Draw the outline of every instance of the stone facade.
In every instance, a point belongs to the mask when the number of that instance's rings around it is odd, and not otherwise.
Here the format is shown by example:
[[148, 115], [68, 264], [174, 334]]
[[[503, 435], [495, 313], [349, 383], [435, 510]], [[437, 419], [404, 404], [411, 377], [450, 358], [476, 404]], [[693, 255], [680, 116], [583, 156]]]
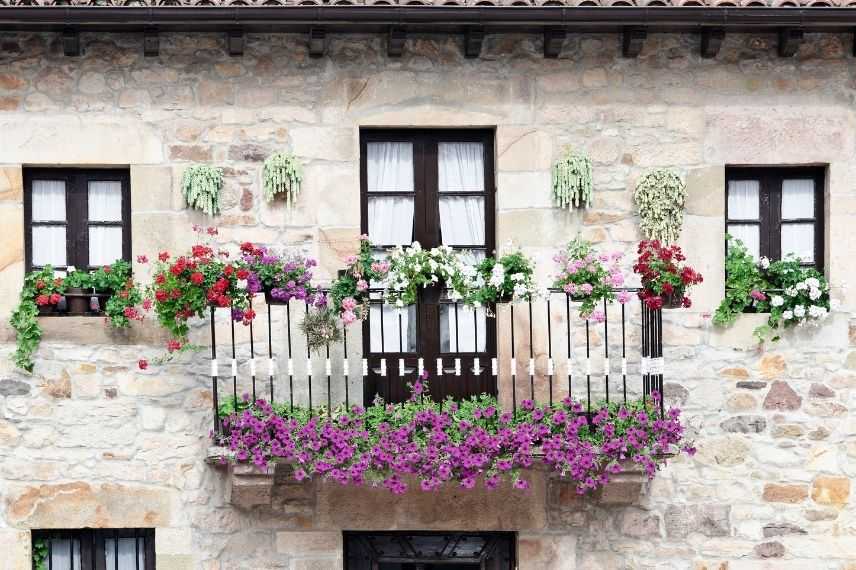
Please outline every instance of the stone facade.
[[[29, 569], [29, 528], [155, 527], [158, 569], [342, 568], [341, 529], [517, 529], [520, 568], [612, 568], [852, 570], [856, 564], [856, 525], [852, 481], [856, 474], [856, 426], [849, 410], [856, 404], [856, 329], [849, 324], [856, 298], [843, 287], [856, 278], [852, 225], [856, 219], [856, 120], [852, 107], [856, 87], [850, 35], [809, 35], [794, 59], [777, 58], [775, 35], [728, 35], [716, 60], [701, 60], [691, 35], [653, 35], [638, 59], [621, 59], [618, 37], [578, 35], [568, 38], [559, 59], [545, 61], [539, 36], [487, 36], [480, 60], [464, 59], [458, 37], [411, 37], [401, 59], [388, 59], [382, 37], [333, 36], [327, 57], [312, 60], [301, 37], [250, 35], [243, 58], [228, 58], [220, 35], [162, 35], [159, 57], [143, 58], [139, 36], [84, 34], [80, 59], [64, 58], [58, 36], [0, 33], [0, 225], [4, 235], [0, 256], [0, 497], [0, 568]], [[190, 241], [192, 223], [209, 224], [203, 215], [183, 209], [178, 186], [183, 168], [198, 160], [225, 167], [224, 213], [216, 222], [224, 245], [244, 240], [295, 245], [320, 258], [322, 276], [333, 276], [359, 235], [359, 126], [488, 127], [496, 128], [497, 244], [512, 238], [539, 260], [543, 279], [550, 271], [553, 250], [576, 233], [630, 251], [639, 237], [631, 195], [637, 176], [651, 166], [673, 166], [687, 177], [689, 196], [682, 243], [705, 278], [692, 309], [666, 316], [667, 395], [682, 403], [698, 455], [673, 461], [634, 505], [606, 507], [539, 478], [528, 495], [443, 492], [438, 496], [409, 495], [401, 501], [372, 490], [281, 485], [265, 508], [242, 510], [227, 504], [225, 473], [206, 463], [211, 402], [210, 382], [201, 363], [190, 361], [141, 372], [132, 363], [159, 350], [159, 333], [146, 324], [125, 335], [89, 323], [54, 320], [47, 325], [34, 376], [21, 375], [8, 361], [15, 341], [6, 324], [23, 275], [22, 165], [130, 165], [134, 253], [179, 249]], [[779, 343], [759, 350], [749, 334], [764, 316], [746, 315], [728, 332], [712, 328], [709, 317], [723, 293], [724, 166], [731, 165], [826, 164], [826, 273], [842, 306], [821, 330], [790, 333]], [[594, 160], [595, 207], [579, 213], [551, 208], [548, 167], [566, 144], [586, 150]], [[294, 211], [261, 200], [260, 160], [285, 146], [306, 161], [306, 187]]]

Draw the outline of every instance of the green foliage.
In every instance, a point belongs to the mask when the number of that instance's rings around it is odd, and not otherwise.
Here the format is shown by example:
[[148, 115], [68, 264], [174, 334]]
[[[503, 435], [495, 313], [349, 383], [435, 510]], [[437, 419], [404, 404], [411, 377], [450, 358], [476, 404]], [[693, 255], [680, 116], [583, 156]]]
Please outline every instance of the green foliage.
[[519, 250], [497, 258], [489, 257], [482, 260], [473, 267], [466, 267], [462, 268], [463, 278], [463, 300], [466, 305], [480, 307], [498, 303], [505, 303], [530, 299], [537, 294], [534, 278], [533, 262]]
[[34, 570], [48, 570], [48, 563], [47, 559], [48, 555], [48, 545], [46, 539], [35, 539], [32, 544], [32, 554]]
[[110, 265], [101, 267], [94, 271], [91, 278], [92, 286], [97, 292], [112, 293], [125, 288], [128, 282], [132, 277], [132, 267], [130, 262], [123, 260], [116, 260]]
[[277, 194], [285, 194], [286, 207], [293, 207], [299, 195], [303, 174], [301, 165], [295, 156], [289, 153], [276, 153], [266, 159], [263, 166], [263, 181], [264, 195], [267, 202], [273, 201]]
[[563, 157], [554, 163], [552, 171], [552, 186], [554, 200], [558, 207], [565, 208], [571, 208], [590, 207], [592, 200], [592, 164], [590, 159], [586, 156], [567, 149]]
[[754, 305], [757, 311], [764, 312], [769, 311], [769, 300], [756, 300], [751, 295], [752, 291], [765, 291], [772, 287], [762, 275], [758, 265], [743, 243], [727, 234], [727, 250], [725, 263], [726, 279], [726, 287], [725, 296], [713, 314], [713, 323], [718, 326], [728, 326], [734, 323], [738, 316]]
[[661, 168], [652, 170], [644, 174], [638, 181], [634, 195], [641, 219], [640, 224], [641, 231], [648, 239], [661, 241], [666, 244], [674, 243], [680, 235], [683, 219], [686, 191], [685, 184], [677, 174], [670, 170]]
[[342, 338], [342, 333], [338, 326], [335, 312], [326, 308], [309, 310], [300, 324], [301, 331], [306, 336], [308, 348], [316, 352], [320, 351], [331, 344], [339, 342]]
[[211, 216], [220, 214], [220, 195], [223, 183], [223, 173], [222, 169], [205, 165], [195, 165], [187, 168], [184, 172], [182, 182], [182, 193], [188, 206], [201, 211]]
[[93, 275], [86, 271], [82, 271], [76, 270], [69, 273], [67, 277], [63, 280], [67, 289], [72, 288], [91, 289], [93, 286]]
[[[42, 331], [37, 319], [39, 312], [37, 302], [44, 304], [57, 304], [49, 298], [58, 296], [64, 293], [65, 287], [63, 280], [54, 276], [54, 269], [50, 266], [46, 266], [42, 269], [26, 274], [20, 296], [20, 302], [11, 315], [9, 323], [16, 332], [16, 350], [12, 358], [16, 366], [31, 373], [34, 366], [33, 355], [38, 347], [42, 335]], [[42, 302], [46, 297], [48, 302]]]

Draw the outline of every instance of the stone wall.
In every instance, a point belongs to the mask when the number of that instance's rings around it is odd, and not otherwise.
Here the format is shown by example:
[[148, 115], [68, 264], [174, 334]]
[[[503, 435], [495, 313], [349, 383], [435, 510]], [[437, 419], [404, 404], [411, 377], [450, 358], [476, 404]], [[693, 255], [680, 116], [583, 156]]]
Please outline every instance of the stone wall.
[[[339, 568], [341, 528], [435, 528], [472, 526], [520, 530], [520, 568], [852, 569], [856, 563], [856, 521], [850, 484], [856, 473], [856, 425], [849, 413], [856, 400], [856, 335], [849, 325], [856, 298], [842, 287], [856, 276], [852, 224], [856, 218], [853, 64], [850, 35], [809, 35], [794, 59], [777, 58], [775, 35], [728, 35], [716, 60], [700, 60], [695, 36], [652, 35], [639, 59], [621, 59], [617, 36], [572, 36], [557, 60], [545, 60], [537, 36], [488, 36], [480, 60], [463, 59], [460, 37], [410, 37], [402, 58], [389, 60], [380, 36], [333, 36], [327, 57], [311, 60], [302, 37], [250, 35], [243, 58], [228, 58], [220, 35], [163, 35], [158, 58], [143, 58], [140, 36], [83, 34], [81, 59], [64, 58], [58, 36], [0, 33], [0, 229], [0, 317], [5, 321], [15, 301], [23, 270], [22, 165], [130, 165], [134, 253], [181, 249], [191, 238], [190, 224], [211, 222], [182, 208], [178, 185], [183, 168], [197, 160], [226, 168], [225, 211], [216, 222], [224, 245], [246, 240], [299, 246], [320, 259], [322, 276], [332, 276], [359, 235], [358, 135], [360, 126], [487, 127], [496, 128], [497, 244], [512, 238], [539, 260], [545, 278], [554, 248], [576, 233], [630, 251], [639, 236], [630, 193], [639, 174], [651, 166], [674, 166], [686, 176], [690, 195], [682, 243], [705, 278], [692, 309], [666, 317], [667, 394], [682, 405], [699, 451], [695, 458], [672, 461], [636, 506], [606, 508], [539, 486], [526, 498], [462, 496], [447, 490], [435, 501], [413, 496], [398, 505], [372, 491], [315, 490], [304, 497], [283, 494], [276, 510], [242, 512], [226, 504], [224, 473], [206, 465], [211, 398], [206, 370], [197, 359], [143, 372], [133, 366], [140, 355], [157, 354], [158, 335], [147, 324], [131, 334], [116, 334], [87, 323], [49, 322], [32, 377], [11, 369], [12, 336], [5, 324], [0, 335], [0, 542], [3, 568], [29, 569], [29, 529], [82, 526], [157, 527], [158, 569]], [[779, 343], [759, 350], [749, 336], [759, 317], [747, 315], [729, 332], [712, 328], [709, 317], [723, 291], [724, 165], [825, 164], [827, 171], [826, 271], [842, 307], [822, 329], [789, 334]], [[586, 150], [595, 162], [595, 206], [583, 213], [551, 209], [548, 166], [566, 144]], [[294, 212], [261, 200], [260, 160], [285, 146], [306, 161], [306, 188]], [[462, 499], [470, 510], [450, 512]]]

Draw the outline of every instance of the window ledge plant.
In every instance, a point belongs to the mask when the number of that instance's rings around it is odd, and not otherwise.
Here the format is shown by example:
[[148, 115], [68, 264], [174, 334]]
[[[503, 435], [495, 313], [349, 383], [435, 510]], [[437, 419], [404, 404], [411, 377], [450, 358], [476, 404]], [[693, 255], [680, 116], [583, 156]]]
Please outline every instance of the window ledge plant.
[[673, 408], [659, 418], [658, 396], [624, 404], [604, 404], [590, 416], [582, 413], [582, 405], [569, 398], [554, 406], [539, 405], [527, 399], [515, 413], [500, 410], [494, 398], [484, 395], [459, 402], [434, 402], [427, 394], [425, 375], [411, 385], [411, 400], [400, 404], [388, 404], [379, 399], [367, 408], [305, 409], [271, 405], [265, 400], [228, 402], [220, 408], [225, 433], [214, 440], [228, 448], [238, 462], [251, 462], [261, 470], [274, 461], [296, 462], [294, 476], [298, 481], [314, 477], [332, 480], [344, 485], [379, 485], [398, 495], [407, 491], [406, 477], [415, 475], [423, 492], [453, 484], [471, 490], [480, 480], [487, 489], [494, 489], [504, 480], [511, 480], [515, 488], [525, 490], [530, 485], [521, 472], [539, 460], [558, 473], [576, 482], [577, 493], [584, 494], [608, 483], [611, 475], [622, 472], [621, 462], [628, 460], [642, 466], [649, 477], [653, 477], [664, 456], [678, 449], [691, 454], [696, 450], [684, 441], [679, 409]]

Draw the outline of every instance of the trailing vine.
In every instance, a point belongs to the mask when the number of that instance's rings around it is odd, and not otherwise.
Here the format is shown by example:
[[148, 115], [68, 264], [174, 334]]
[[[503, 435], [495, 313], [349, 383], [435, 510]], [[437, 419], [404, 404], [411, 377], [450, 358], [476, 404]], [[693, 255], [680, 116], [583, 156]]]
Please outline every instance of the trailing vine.
[[591, 160], [586, 156], [568, 148], [563, 156], [553, 164], [552, 181], [553, 197], [558, 207], [565, 208], [571, 208], [590, 207], [592, 202], [592, 167]]
[[301, 164], [293, 154], [287, 153], [275, 153], [266, 159], [263, 166], [263, 185], [264, 195], [267, 202], [273, 201], [277, 194], [284, 194], [287, 207], [293, 207], [298, 197], [303, 176]]
[[206, 165], [194, 165], [187, 168], [184, 172], [182, 182], [182, 193], [188, 206], [212, 216], [220, 213], [220, 198], [223, 182], [223, 169]]
[[62, 279], [54, 277], [54, 269], [50, 266], [46, 266], [40, 270], [30, 272], [25, 277], [19, 304], [13, 312], [9, 322], [16, 332], [17, 344], [13, 359], [16, 366], [31, 373], [34, 367], [33, 355], [39, 345], [42, 335], [42, 330], [38, 322], [39, 306], [56, 306], [64, 292], [65, 286]]
[[638, 181], [634, 195], [641, 219], [640, 228], [645, 236], [651, 240], [657, 240], [665, 244], [675, 243], [680, 235], [683, 218], [686, 195], [686, 186], [682, 179], [674, 172], [668, 169], [658, 168], [645, 173]]
[[32, 550], [33, 566], [34, 570], [48, 570], [48, 545], [46, 539], [34, 539], [32, 546]]

